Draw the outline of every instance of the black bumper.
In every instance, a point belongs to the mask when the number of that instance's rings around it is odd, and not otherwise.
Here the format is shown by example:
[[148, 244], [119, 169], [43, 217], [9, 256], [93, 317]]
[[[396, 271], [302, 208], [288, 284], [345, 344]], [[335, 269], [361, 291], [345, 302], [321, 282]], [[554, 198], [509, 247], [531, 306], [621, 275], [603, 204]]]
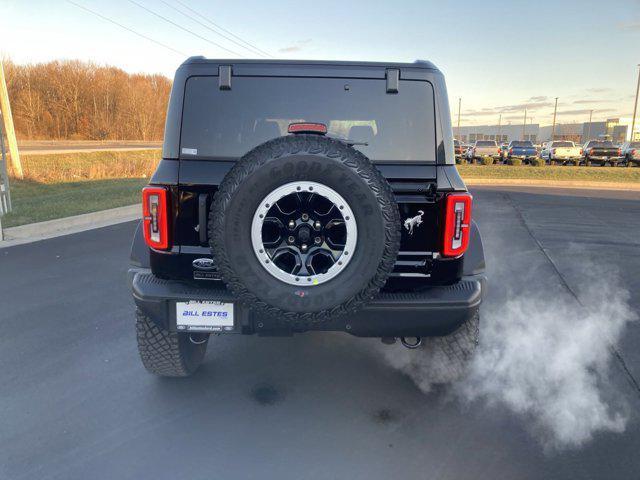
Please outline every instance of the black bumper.
[[233, 333], [271, 335], [285, 335], [312, 330], [329, 331], [341, 331], [362, 337], [440, 336], [449, 334], [477, 313], [484, 295], [486, 280], [482, 275], [464, 277], [454, 285], [429, 287], [419, 292], [382, 292], [363, 309], [355, 314], [315, 325], [293, 325], [269, 318], [265, 318], [236, 302], [231, 292], [220, 282], [208, 281], [206, 286], [158, 278], [146, 269], [132, 269], [128, 273], [136, 306], [160, 326], [171, 331], [176, 331], [176, 302], [192, 300], [213, 300], [234, 303], [235, 325], [232, 330], [220, 333]]

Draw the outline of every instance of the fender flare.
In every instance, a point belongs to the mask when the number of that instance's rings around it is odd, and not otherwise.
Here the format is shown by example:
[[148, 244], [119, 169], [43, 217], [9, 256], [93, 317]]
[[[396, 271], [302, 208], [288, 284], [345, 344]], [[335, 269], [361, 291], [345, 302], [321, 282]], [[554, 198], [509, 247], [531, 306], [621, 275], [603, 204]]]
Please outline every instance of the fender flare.
[[475, 221], [472, 221], [470, 236], [469, 246], [463, 257], [463, 275], [475, 275], [482, 274], [486, 268], [483, 243], [479, 229]]
[[131, 266], [141, 268], [151, 268], [150, 263], [150, 254], [149, 249], [144, 240], [142, 228], [142, 221], [139, 221], [135, 231], [131, 247], [130, 256], [130, 262]]

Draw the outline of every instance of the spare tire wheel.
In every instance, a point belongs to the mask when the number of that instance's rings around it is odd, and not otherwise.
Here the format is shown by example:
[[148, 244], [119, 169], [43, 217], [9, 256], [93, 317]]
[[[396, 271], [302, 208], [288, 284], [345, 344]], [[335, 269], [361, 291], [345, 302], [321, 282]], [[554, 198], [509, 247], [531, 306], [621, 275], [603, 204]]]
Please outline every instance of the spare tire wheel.
[[267, 142], [250, 151], [228, 172], [215, 196], [210, 214], [209, 229], [210, 246], [218, 269], [223, 279], [239, 300], [255, 311], [293, 323], [312, 323], [321, 322], [361, 308], [381, 289], [394, 266], [400, 242], [400, 216], [390, 186], [379, 172], [363, 154], [344, 142], [312, 134], [281, 137]]

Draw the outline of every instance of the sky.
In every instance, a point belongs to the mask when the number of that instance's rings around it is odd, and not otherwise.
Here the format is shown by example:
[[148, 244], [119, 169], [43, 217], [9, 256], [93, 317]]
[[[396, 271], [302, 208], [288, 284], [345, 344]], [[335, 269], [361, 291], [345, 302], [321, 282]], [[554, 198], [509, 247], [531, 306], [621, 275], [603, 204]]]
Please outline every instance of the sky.
[[[551, 124], [555, 96], [558, 100], [558, 123], [585, 122], [593, 108], [593, 120], [632, 116], [640, 54], [640, 0], [578, 1], [549, 0], [527, 1], [444, 1], [416, 0], [374, 1], [323, 0], [319, 2], [287, 0], [280, 1], [160, 0], [71, 0], [166, 46], [138, 36], [65, 0], [0, 0], [0, 18], [4, 19], [0, 40], [0, 54], [18, 63], [34, 63], [60, 59], [78, 59], [117, 66], [129, 72], [161, 73], [169, 77], [188, 55], [203, 55], [210, 58], [256, 58], [256, 54], [228, 40], [242, 41], [223, 32], [227, 39], [208, 29], [208, 19], [275, 58], [390, 61], [431, 60], [445, 73], [454, 124], [457, 120], [458, 98], [462, 98], [462, 125], [496, 124], [501, 113], [503, 123], [521, 123], [525, 106], [533, 123]], [[168, 19], [172, 24], [152, 14], [148, 9]]]

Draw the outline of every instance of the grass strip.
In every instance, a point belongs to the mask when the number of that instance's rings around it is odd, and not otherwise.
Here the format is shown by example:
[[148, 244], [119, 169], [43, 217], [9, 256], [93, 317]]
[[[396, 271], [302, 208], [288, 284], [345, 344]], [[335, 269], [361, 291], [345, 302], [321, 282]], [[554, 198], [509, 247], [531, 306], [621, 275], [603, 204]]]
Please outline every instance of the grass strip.
[[49, 220], [86, 213], [135, 204], [141, 201], [141, 188], [149, 182], [143, 178], [123, 178], [49, 184], [39, 183], [26, 180], [22, 181], [14, 179], [10, 182], [13, 211], [2, 218], [2, 223], [4, 228]]
[[459, 172], [463, 179], [524, 179], [563, 181], [582, 181], [628, 183], [640, 183], [640, 167], [616, 167], [550, 166], [536, 167], [524, 165], [520, 166], [498, 165], [477, 165], [463, 164], [457, 166]]

